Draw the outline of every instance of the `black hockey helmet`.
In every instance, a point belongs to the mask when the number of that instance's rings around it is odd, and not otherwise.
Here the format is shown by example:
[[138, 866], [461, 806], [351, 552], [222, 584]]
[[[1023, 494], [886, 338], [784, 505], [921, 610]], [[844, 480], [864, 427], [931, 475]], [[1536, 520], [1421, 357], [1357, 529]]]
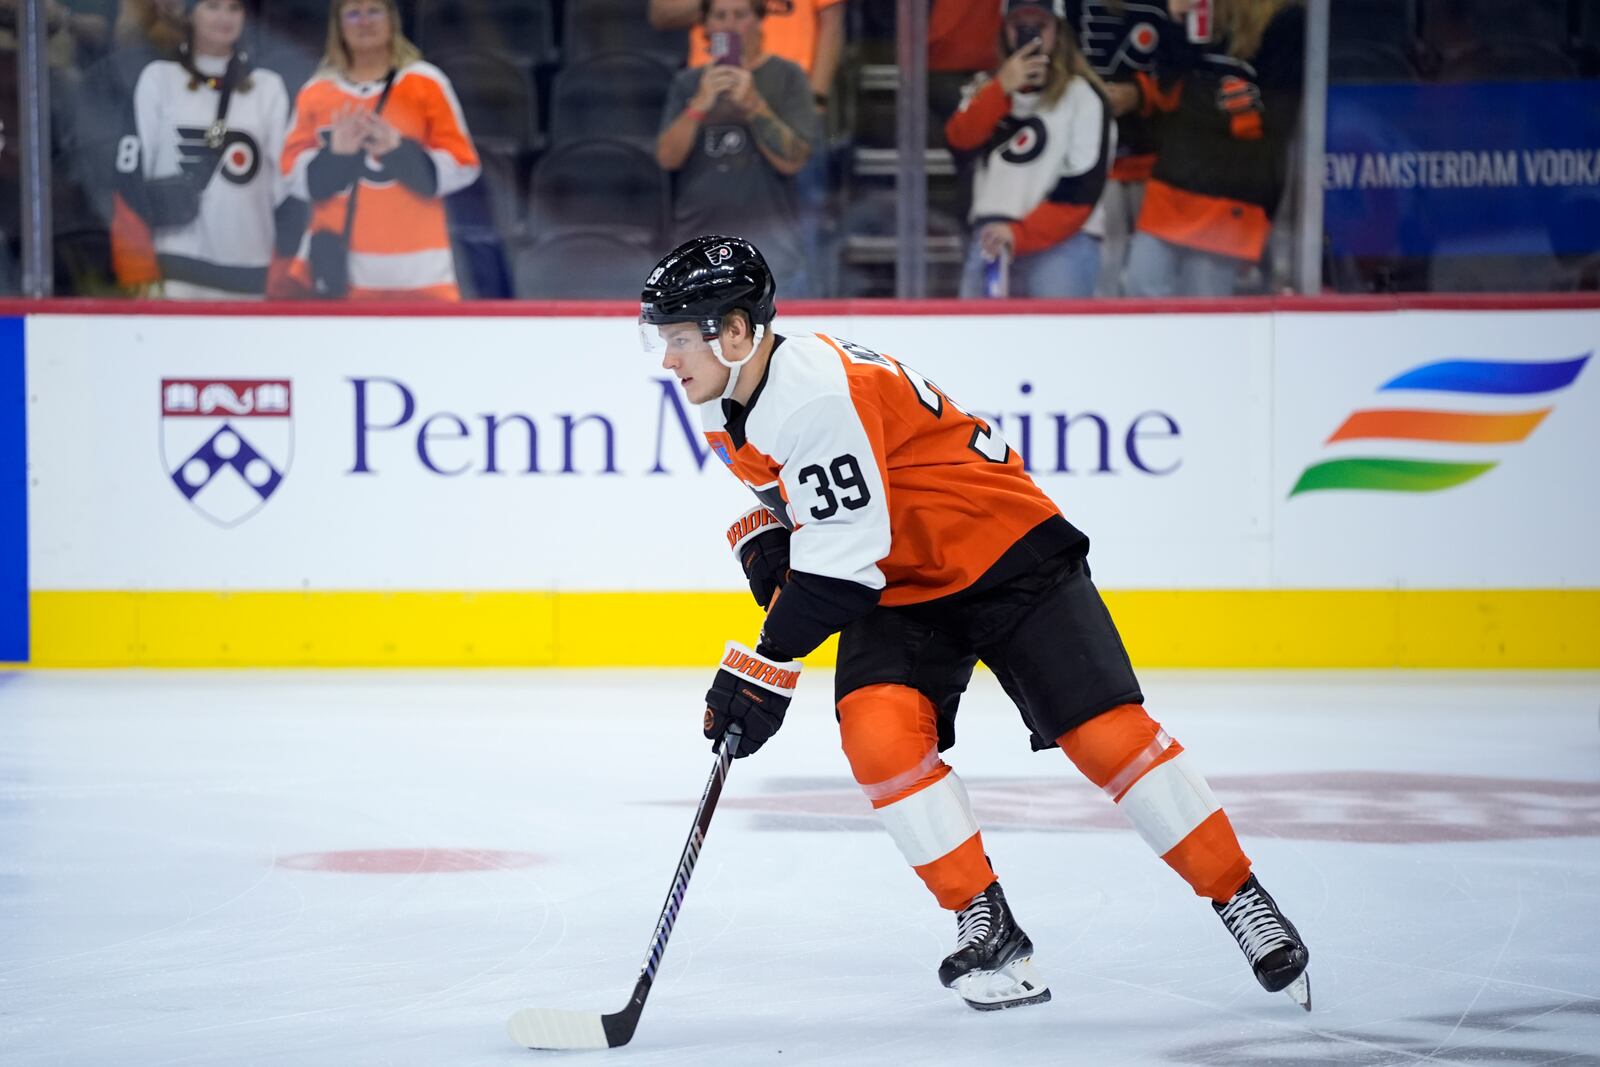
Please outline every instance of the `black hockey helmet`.
[[732, 310], [743, 310], [750, 318], [752, 327], [765, 327], [775, 317], [773, 276], [760, 252], [746, 239], [717, 235], [703, 235], [683, 243], [658, 262], [647, 279], [641, 295], [641, 324], [657, 325], [693, 321], [700, 325], [702, 336], [709, 340], [718, 336], [723, 317]]

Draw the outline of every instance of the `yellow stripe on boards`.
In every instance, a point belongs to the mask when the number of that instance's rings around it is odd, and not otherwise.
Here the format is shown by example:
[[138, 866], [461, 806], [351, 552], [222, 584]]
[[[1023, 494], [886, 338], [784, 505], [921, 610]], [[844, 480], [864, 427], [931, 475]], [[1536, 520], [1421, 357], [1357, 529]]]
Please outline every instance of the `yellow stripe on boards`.
[[1538, 589], [1534, 590], [1249, 590], [1107, 591], [1104, 595], [1137, 667], [1600, 668], [1600, 589]]
[[[753, 642], [760, 628], [761, 612], [744, 593], [360, 592], [196, 592], [35, 591], [31, 595], [31, 664], [44, 667], [715, 666], [728, 637]], [[1105, 596], [1137, 667], [1267, 667], [1600, 668], [1600, 589], [1575, 590], [1250, 590], [1108, 591]], [[806, 661], [812, 667], [832, 666], [836, 657], [832, 640]]]

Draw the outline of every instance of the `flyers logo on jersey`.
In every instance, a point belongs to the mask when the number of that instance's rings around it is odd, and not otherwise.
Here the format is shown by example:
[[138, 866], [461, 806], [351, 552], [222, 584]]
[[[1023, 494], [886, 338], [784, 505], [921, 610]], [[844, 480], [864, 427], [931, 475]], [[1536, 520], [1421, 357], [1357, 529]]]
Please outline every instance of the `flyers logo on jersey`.
[[161, 383], [161, 452], [169, 478], [183, 497], [207, 518], [226, 528], [235, 525], [258, 511], [281, 485], [292, 459], [291, 381], [283, 379], [163, 379]]
[[1001, 158], [1008, 162], [1016, 164], [1024, 164], [1032, 161], [1040, 156], [1044, 150], [1047, 138], [1043, 122], [1035, 116], [1020, 120], [1001, 154]]
[[247, 132], [230, 129], [226, 131], [220, 148], [213, 149], [206, 142], [207, 128], [195, 126], [179, 126], [177, 130], [179, 141], [180, 165], [194, 177], [203, 178], [210, 168], [217, 167], [225, 180], [237, 185], [247, 185], [260, 171], [260, 151], [256, 142]]
[[738, 155], [746, 149], [747, 140], [744, 130], [737, 126], [706, 127], [704, 136], [703, 147], [705, 154], [714, 158]]

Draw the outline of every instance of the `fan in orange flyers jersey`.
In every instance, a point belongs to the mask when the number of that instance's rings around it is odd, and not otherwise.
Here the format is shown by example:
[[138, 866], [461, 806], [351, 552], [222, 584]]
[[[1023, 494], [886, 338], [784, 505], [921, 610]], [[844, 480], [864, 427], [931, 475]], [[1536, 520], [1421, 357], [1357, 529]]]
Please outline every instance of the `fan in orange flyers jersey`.
[[642, 290], [640, 336], [700, 410], [710, 447], [777, 521], [746, 515], [728, 535], [758, 600], [771, 605], [755, 648], [730, 640], [708, 695], [703, 731], [715, 741], [739, 721], [738, 757], [757, 751], [780, 728], [806, 655], [833, 633], [841, 634], [835, 690], [842, 745], [855, 777], [906, 859], [942, 907], [957, 913], [957, 947], [939, 966], [940, 980], [981, 1011], [1048, 1000], [1049, 989], [1032, 964], [1033, 945], [1012, 914], [984, 849], [977, 820], [960, 779], [940, 756], [953, 742], [956, 707], [978, 659], [994, 670], [1040, 749], [1059, 748], [1124, 811], [1145, 841], [1219, 913], [1263, 986], [1309, 1005], [1306, 945], [1257, 880], [1222, 807], [1179, 744], [1148, 716], [1129, 659], [1085, 564], [1089, 541], [1034, 484], [1000, 434], [904, 362], [824, 334], [776, 334], [773, 281], [761, 253], [739, 237], [704, 236], [682, 244], [655, 267]]
[[309, 232], [290, 273], [299, 288], [322, 294], [355, 298], [459, 298], [442, 198], [475, 182], [481, 167], [450, 81], [401, 34], [394, 0], [336, 0], [330, 10], [328, 50], [320, 70], [298, 94], [293, 124], [284, 147], [283, 168], [291, 193], [313, 204]]

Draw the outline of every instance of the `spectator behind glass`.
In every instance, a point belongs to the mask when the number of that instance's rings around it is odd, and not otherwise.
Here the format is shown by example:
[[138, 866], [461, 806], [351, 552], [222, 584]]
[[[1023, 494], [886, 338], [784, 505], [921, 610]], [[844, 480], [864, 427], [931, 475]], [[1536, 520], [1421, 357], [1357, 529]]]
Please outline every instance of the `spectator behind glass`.
[[[768, 53], [794, 62], [807, 72], [818, 109], [824, 109], [842, 53], [845, 40], [845, 0], [766, 0], [762, 5], [763, 44]], [[703, 66], [711, 60], [708, 35], [699, 22], [702, 17], [702, 0], [650, 0], [648, 12], [651, 26], [659, 30], [679, 30], [691, 27], [689, 67]]]
[[796, 63], [763, 52], [761, 0], [702, 0], [702, 24], [715, 43], [731, 37], [735, 51], [710, 65], [679, 71], [670, 86], [656, 151], [658, 163], [667, 171], [679, 172], [674, 217], [678, 241], [710, 232], [742, 237], [761, 247], [782, 292], [794, 299], [812, 295], [798, 218], [794, 176], [804, 167], [816, 136], [816, 113], [806, 75]]
[[1121, 296], [1128, 250], [1142, 204], [1145, 186], [1157, 157], [1156, 122], [1139, 113], [1138, 74], [1156, 71], [1162, 52], [1185, 34], [1184, 26], [1169, 19], [1164, 0], [1068, 0], [1068, 21], [1078, 28], [1078, 43], [1091, 68], [1105, 81], [1107, 96], [1118, 122], [1116, 151], [1101, 206], [1105, 216], [1101, 270], [1096, 293], [1101, 296]]
[[953, 151], [977, 154], [970, 221], [975, 231], [963, 270], [960, 293], [964, 298], [985, 295], [985, 260], [1012, 256], [1009, 296], [1042, 297], [1092, 297], [1099, 270], [1102, 214], [1096, 207], [1104, 187], [1115, 138], [1102, 86], [1087, 65], [1064, 18], [1063, 0], [1003, 0], [1005, 17], [998, 47], [1004, 60], [993, 76], [980, 75], [968, 88], [962, 106], [946, 125], [946, 138]]
[[278, 295], [348, 296], [353, 299], [459, 299], [443, 197], [472, 184], [481, 168], [451, 84], [401, 32], [394, 0], [338, 0], [330, 7], [326, 52], [318, 71], [297, 96], [295, 122], [285, 145], [283, 169], [293, 193], [312, 203], [310, 231], [289, 272], [290, 282]]
[[189, 11], [186, 40], [180, 43], [177, 60], [157, 60], [147, 65], [136, 83], [130, 127], [119, 145], [116, 163], [118, 187], [112, 232], [113, 258], [120, 283], [144, 294], [179, 299], [258, 299], [265, 294], [275, 235], [274, 212], [281, 198], [277, 171], [290, 109], [285, 88], [277, 73], [253, 68], [239, 45], [247, 17], [242, 0], [198, 0]]
[[[806, 251], [808, 276], [814, 295], [824, 295], [832, 288], [837, 251], [837, 211], [830, 207], [830, 154], [827, 150], [827, 117], [829, 96], [844, 48], [846, 4], [841, 0], [763, 0], [761, 24], [763, 47], [768, 53], [797, 63], [807, 74], [817, 112], [816, 134], [807, 163], [796, 175], [797, 210]], [[649, 0], [649, 19], [655, 29], [674, 30], [691, 27], [689, 67], [698, 67], [710, 61], [709, 40], [705, 29], [697, 24], [702, 0]]]
[[71, 99], [69, 130], [66, 147], [71, 163], [55, 166], [56, 177], [68, 174], [75, 195], [55, 197], [52, 207], [57, 232], [75, 231], [96, 236], [93, 261], [74, 264], [60, 280], [60, 292], [78, 295], [109, 295], [122, 291], [116, 288], [109, 235], [116, 214], [117, 162], [121, 145], [130, 128], [133, 94], [138, 78], [152, 61], [172, 58], [188, 32], [184, 0], [124, 0], [115, 22], [113, 50], [85, 69], [78, 90]]
[[[117, 11], [116, 0], [43, 0], [46, 25], [46, 52], [48, 65], [60, 71], [77, 72], [104, 53], [109, 38], [112, 21]], [[0, 51], [17, 51], [18, 8], [22, 0], [0, 0]]]
[[[1285, 186], [1289, 144], [1298, 116], [1303, 77], [1305, 16], [1298, 0], [1213, 0], [1215, 28], [1211, 41], [1180, 50], [1173, 72], [1138, 76], [1141, 114], [1161, 114], [1159, 155], [1150, 177], [1129, 254], [1124, 290], [1128, 296], [1231, 296], [1241, 268], [1260, 260]], [[1173, 19], [1183, 19], [1195, 0], [1169, 0]]]

